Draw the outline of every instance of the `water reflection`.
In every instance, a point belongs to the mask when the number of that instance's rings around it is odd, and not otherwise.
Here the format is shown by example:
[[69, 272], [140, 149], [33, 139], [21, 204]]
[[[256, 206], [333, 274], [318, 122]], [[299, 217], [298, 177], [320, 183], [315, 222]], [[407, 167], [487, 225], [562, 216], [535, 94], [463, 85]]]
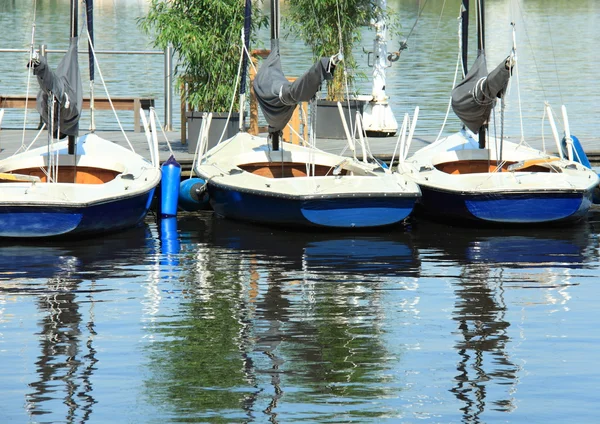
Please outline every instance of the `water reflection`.
[[51, 414], [56, 406], [48, 407], [56, 400], [56, 392], [62, 393], [62, 401], [66, 406], [64, 421], [69, 422], [86, 422], [89, 418], [95, 401], [92, 392], [92, 376], [97, 360], [93, 342], [95, 334], [93, 315], [93, 301], [90, 305], [89, 321], [85, 322], [76, 293], [70, 290], [77, 290], [77, 282], [57, 277], [48, 281], [48, 292], [53, 291], [57, 294], [40, 296], [37, 303], [38, 309], [43, 315], [39, 323], [40, 354], [34, 366], [39, 379], [28, 384], [31, 390], [26, 397], [26, 410], [34, 420], [44, 420], [44, 415]]
[[544, 289], [544, 298], [538, 302], [564, 304], [569, 299], [568, 290], [571, 285], [571, 271], [587, 268], [596, 258], [597, 245], [593, 219], [574, 227], [557, 228], [505, 229], [498, 228], [473, 230], [423, 221], [416, 231], [416, 244], [423, 253], [435, 257], [439, 251], [444, 253], [437, 261], [449, 261], [460, 266], [460, 272], [454, 284], [456, 299], [452, 317], [457, 323], [455, 348], [459, 357], [454, 385], [451, 391], [461, 403], [462, 422], [477, 423], [484, 421], [481, 416], [487, 409], [506, 413], [511, 412], [516, 408], [515, 392], [524, 366], [511, 355], [510, 346], [519, 343], [509, 336], [510, 323], [506, 299], [509, 290]]
[[398, 352], [390, 353], [385, 342], [384, 323], [388, 298], [406, 298], [413, 305], [420, 266], [418, 256], [412, 245], [410, 232], [399, 228], [394, 233], [304, 233], [276, 230], [210, 217], [178, 220], [183, 251], [180, 261], [187, 274], [181, 278], [182, 294], [177, 311], [153, 327], [155, 342], [149, 346], [152, 375], [146, 382], [148, 396], [175, 412], [184, 409], [185, 416], [200, 420], [208, 420], [217, 416], [225, 422], [243, 422], [266, 419], [278, 423], [280, 414], [293, 412], [295, 417], [335, 417], [339, 407], [355, 418], [386, 415], [373, 402], [392, 395], [396, 389], [386, 383], [386, 375], [396, 364]]
[[28, 384], [29, 390], [25, 398], [25, 409], [31, 420], [38, 422], [87, 422], [90, 418], [95, 400], [93, 393], [94, 372], [99, 359], [96, 347], [95, 308], [97, 297], [103, 292], [112, 289], [105, 284], [112, 277], [121, 277], [126, 274], [120, 266], [129, 262], [132, 256], [146, 253], [147, 227], [142, 226], [135, 229], [106, 237], [82, 241], [29, 243], [22, 241], [3, 241], [0, 247], [0, 298], [19, 296], [34, 296], [38, 317], [36, 334], [39, 344], [39, 353], [35, 361], [35, 379]]

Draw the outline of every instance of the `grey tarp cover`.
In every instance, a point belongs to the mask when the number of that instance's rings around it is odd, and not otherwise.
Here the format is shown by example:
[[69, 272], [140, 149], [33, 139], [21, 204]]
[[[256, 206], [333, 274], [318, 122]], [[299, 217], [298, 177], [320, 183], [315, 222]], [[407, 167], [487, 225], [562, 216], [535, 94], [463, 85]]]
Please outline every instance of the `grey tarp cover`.
[[485, 56], [484, 52], [479, 51], [477, 59], [465, 77], [452, 91], [452, 107], [455, 113], [461, 120], [471, 131], [476, 132], [488, 121], [491, 111], [495, 104], [496, 97], [500, 97], [507, 86], [510, 75], [510, 70], [506, 69], [505, 62], [497, 66], [495, 70], [488, 74]]
[[281, 68], [278, 39], [271, 39], [271, 52], [258, 71], [253, 83], [255, 93], [269, 127], [269, 133], [283, 130], [290, 119], [298, 103], [310, 100], [320, 88], [323, 81], [327, 79], [332, 79], [333, 75], [329, 72], [329, 58], [322, 58], [307, 71], [304, 75], [292, 82], [287, 80]]
[[[56, 71], [51, 70], [45, 57], [40, 57], [40, 63], [34, 68], [33, 72], [36, 76], [41, 89], [37, 96], [37, 109], [46, 125], [50, 128], [48, 108], [49, 93], [52, 93], [60, 104], [60, 138], [69, 135], [78, 136], [78, 125], [83, 103], [82, 86], [79, 68], [77, 60], [78, 50], [77, 44], [78, 38], [73, 36], [70, 40], [69, 49], [58, 65]], [[55, 113], [53, 130], [55, 134], [58, 129], [58, 114]]]

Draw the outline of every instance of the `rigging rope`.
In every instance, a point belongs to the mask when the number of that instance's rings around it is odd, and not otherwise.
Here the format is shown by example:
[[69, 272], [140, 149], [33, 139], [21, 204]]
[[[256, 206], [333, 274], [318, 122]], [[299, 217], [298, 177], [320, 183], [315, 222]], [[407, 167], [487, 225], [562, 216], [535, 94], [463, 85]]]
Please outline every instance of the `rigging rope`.
[[[462, 69], [462, 53], [461, 55], [462, 47], [462, 39], [460, 35], [462, 23], [462, 15], [459, 9], [458, 26], [458, 54], [452, 86], [453, 89], [456, 85], [458, 77], [459, 69]], [[439, 140], [445, 127], [451, 109], [452, 97], [450, 96], [446, 112], [443, 123], [437, 136], [434, 143]]]
[[[21, 144], [19, 150], [23, 149], [25, 145], [25, 135], [27, 119], [28, 101], [29, 95], [29, 91], [31, 80], [31, 73], [27, 72], [26, 92], [25, 103], [25, 107], [23, 127], [22, 137]], [[34, 47], [35, 38], [36, 20], [37, 4], [37, 0], [34, 0], [33, 15], [32, 32], [31, 37], [29, 57], [28, 63], [31, 63], [34, 57], [35, 52]]]
[[[433, 51], [434, 47], [436, 44], [437, 38], [441, 24], [442, 19], [446, 4], [446, 0], [444, 0], [436, 28], [436, 30], [433, 37], [431, 47], [431, 51]], [[415, 21], [415, 25], [416, 27], [416, 23]]]
[[114, 106], [111, 98], [98, 61], [94, 46], [89, 33], [89, 29], [90, 28], [86, 29], [86, 33], [90, 48], [93, 54], [94, 63], [97, 69], [106, 94], [113, 113], [121, 131], [131, 150], [131, 151], [135, 153], [135, 151], [129, 139], [126, 134], [124, 129], [120, 121]]
[[[424, 9], [427, 4], [428, 0], [425, 0], [425, 1], [422, 6], [417, 15], [417, 17], [409, 33], [405, 39], [403, 44], [405, 45], [415, 29], [417, 24], [418, 23]], [[445, 4], [445, 0], [444, 1], [444, 6]], [[443, 12], [443, 7], [442, 10]]]

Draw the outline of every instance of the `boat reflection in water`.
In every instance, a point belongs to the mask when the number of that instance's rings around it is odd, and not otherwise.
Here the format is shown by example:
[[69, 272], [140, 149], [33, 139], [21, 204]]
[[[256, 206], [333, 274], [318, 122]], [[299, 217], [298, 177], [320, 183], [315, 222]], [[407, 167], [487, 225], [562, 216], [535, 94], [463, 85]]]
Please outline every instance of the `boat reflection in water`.
[[[93, 384], [93, 376], [99, 357], [94, 341], [96, 334], [94, 309], [98, 298], [103, 298], [103, 293], [115, 289], [106, 284], [108, 279], [126, 277], [132, 274], [124, 269], [134, 256], [146, 256], [148, 227], [144, 225], [118, 234], [82, 241], [72, 240], [67, 243], [45, 242], [3, 241], [0, 245], [0, 301], [27, 304], [26, 297], [34, 297], [35, 316], [39, 318], [34, 329], [39, 343], [39, 350], [32, 374], [36, 378], [28, 383], [29, 390], [25, 397], [25, 409], [31, 420], [37, 422], [85, 422], [89, 420], [95, 403]], [[6, 356], [6, 360], [15, 361], [14, 366], [5, 363], [12, 374], [3, 376], [5, 384], [12, 385], [11, 378], [17, 388], [21, 385], [23, 368], [18, 359], [28, 351], [25, 347], [19, 346], [23, 353]], [[12, 320], [0, 314], [0, 323]], [[14, 337], [23, 338], [23, 334], [16, 333]]]
[[[364, 411], [357, 414], [382, 414], [375, 402], [395, 392], [393, 385], [377, 384], [397, 363], [397, 352], [391, 353], [385, 339], [386, 309], [393, 308], [396, 314], [415, 316], [418, 299], [416, 292], [420, 263], [409, 233], [401, 226], [393, 232], [300, 232], [279, 230], [218, 218], [206, 213], [200, 220], [197, 215], [178, 219], [181, 249], [180, 258], [182, 291], [177, 314], [151, 328], [155, 342], [148, 346], [151, 372], [146, 383], [151, 401], [175, 413], [182, 410], [201, 422], [217, 416], [226, 421], [243, 422], [258, 417], [277, 422], [277, 416], [288, 413], [302, 406], [343, 398], [348, 411]], [[309, 421], [322, 413], [312, 408], [302, 413]]]
[[[593, 218], [574, 227], [536, 228], [525, 229], [479, 228], [474, 230], [462, 227], [455, 227], [427, 221], [420, 222], [414, 232], [416, 245], [422, 255], [442, 264], [447, 263], [458, 265], [460, 275], [452, 280], [456, 297], [452, 318], [457, 322], [455, 348], [459, 356], [454, 387], [450, 390], [462, 404], [462, 422], [481, 422], [485, 409], [510, 413], [516, 408], [514, 395], [520, 379], [527, 373], [521, 360], [512, 358], [511, 351], [525, 338], [523, 322], [511, 322], [511, 317], [523, 320], [522, 311], [536, 305], [555, 305], [556, 309], [568, 310], [569, 290], [572, 285], [572, 271], [586, 268], [596, 258], [597, 240], [593, 237]], [[510, 329], [511, 325], [519, 327]]]

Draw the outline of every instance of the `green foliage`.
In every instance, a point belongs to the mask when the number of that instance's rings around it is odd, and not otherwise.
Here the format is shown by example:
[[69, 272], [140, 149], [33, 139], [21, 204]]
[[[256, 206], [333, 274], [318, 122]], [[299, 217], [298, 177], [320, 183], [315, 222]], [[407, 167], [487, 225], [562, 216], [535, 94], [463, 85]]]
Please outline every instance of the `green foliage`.
[[[341, 51], [344, 56], [344, 61], [337, 67], [333, 81], [328, 81], [327, 88], [327, 100], [343, 100], [345, 91], [344, 74], [344, 67], [349, 70], [356, 69], [356, 63], [352, 53], [353, 46], [361, 40], [360, 27], [368, 25], [371, 20], [375, 18], [378, 10], [373, 1], [367, 0], [295, 0], [287, 3], [287, 17], [290, 27], [312, 50], [315, 59], [331, 56]], [[348, 72], [348, 79], [352, 78], [351, 72]]]
[[[187, 84], [187, 102], [194, 110], [220, 112], [226, 112], [230, 105], [240, 57], [241, 33], [244, 23], [245, 0], [151, 0], [147, 15], [137, 21], [143, 31], [154, 36], [154, 46], [163, 49], [171, 44], [178, 59], [175, 70], [179, 86]], [[264, 17], [259, 16], [258, 8], [254, 2], [251, 35], [266, 22]]]

